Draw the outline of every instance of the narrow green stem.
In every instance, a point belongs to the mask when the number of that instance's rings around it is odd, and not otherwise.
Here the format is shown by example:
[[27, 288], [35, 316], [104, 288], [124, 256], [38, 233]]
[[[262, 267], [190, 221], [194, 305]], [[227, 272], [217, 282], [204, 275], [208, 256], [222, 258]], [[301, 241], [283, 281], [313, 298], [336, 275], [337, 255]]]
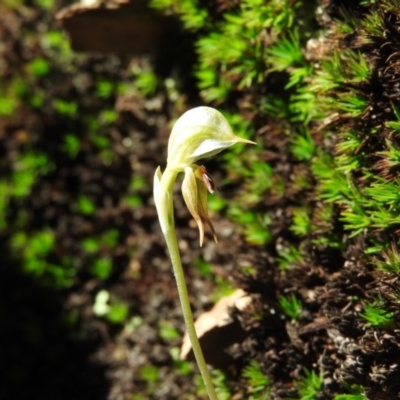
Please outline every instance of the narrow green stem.
[[186, 285], [177, 242], [175, 231], [173, 230], [166, 233], [165, 237], [170, 255], [178, 290], [184, 320], [188, 334], [196, 360], [207, 390], [208, 395], [211, 400], [218, 400], [203, 354], [195, 328], [191, 309]]
[[164, 222], [168, 228], [164, 232], [164, 234], [172, 264], [176, 281], [183, 315], [185, 324], [192, 347], [195, 358], [205, 385], [210, 400], [218, 400], [204, 357], [195, 328], [188, 294], [183, 270], [179, 250], [174, 223], [173, 213], [172, 192], [177, 173], [167, 169], [162, 176], [162, 186], [165, 191], [165, 204], [168, 204], [168, 217]]

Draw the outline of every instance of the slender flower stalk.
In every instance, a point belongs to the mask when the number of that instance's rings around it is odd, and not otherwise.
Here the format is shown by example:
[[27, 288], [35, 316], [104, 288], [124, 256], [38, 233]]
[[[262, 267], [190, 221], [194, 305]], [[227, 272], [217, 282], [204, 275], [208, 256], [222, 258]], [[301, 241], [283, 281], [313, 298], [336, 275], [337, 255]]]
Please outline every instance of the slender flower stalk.
[[155, 172], [154, 185], [154, 198], [162, 231], [164, 235], [173, 267], [185, 323], [194, 354], [210, 400], [218, 400], [206, 364], [195, 329], [178, 246], [174, 221], [173, 200], [173, 187], [178, 174], [184, 172], [184, 179], [182, 185], [182, 194], [188, 209], [198, 225], [200, 237], [200, 247], [204, 240], [204, 225], [208, 225], [217, 243], [217, 238], [214, 228], [208, 214], [207, 205], [207, 191], [213, 193], [214, 185], [204, 166], [199, 166], [194, 163], [201, 159], [214, 155], [237, 143], [255, 143], [235, 136], [227, 121], [220, 112], [212, 108], [206, 107], [198, 107], [184, 113], [177, 121], [173, 128], [169, 139], [167, 165], [163, 174], [159, 166]]

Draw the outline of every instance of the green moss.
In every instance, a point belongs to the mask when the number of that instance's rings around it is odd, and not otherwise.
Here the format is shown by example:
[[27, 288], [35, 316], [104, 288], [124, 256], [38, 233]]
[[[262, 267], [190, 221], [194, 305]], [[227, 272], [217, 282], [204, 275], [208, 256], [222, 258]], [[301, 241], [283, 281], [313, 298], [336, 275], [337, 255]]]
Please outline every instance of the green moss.
[[364, 306], [364, 310], [361, 316], [367, 321], [370, 326], [376, 327], [387, 328], [392, 327], [393, 329], [395, 323], [394, 316], [393, 312], [389, 312], [382, 308], [382, 305], [378, 306], [383, 302], [378, 300], [375, 305], [371, 303], [366, 303]]
[[67, 153], [69, 157], [74, 158], [76, 157], [81, 147], [81, 145], [80, 141], [78, 137], [72, 134], [66, 134], [64, 138], [64, 143], [62, 146], [62, 150], [66, 153]]
[[[238, 149], [222, 157], [227, 176], [221, 184], [238, 183], [239, 188], [221, 210], [239, 226], [238, 230], [249, 244], [261, 246], [273, 260], [271, 268], [295, 269], [311, 275], [319, 268], [328, 273], [315, 253], [330, 255], [333, 250], [341, 256], [336, 260], [328, 260], [334, 271], [340, 271], [346, 258], [358, 261], [348, 267], [354, 275], [360, 273], [361, 265], [390, 274], [399, 270], [398, 235], [400, 224], [398, 168], [400, 164], [399, 147], [400, 117], [398, 109], [397, 64], [398, 37], [395, 33], [399, 24], [398, 5], [393, 1], [361, 1], [356, 6], [344, 4], [340, 11], [335, 1], [318, 7], [318, 13], [313, 14], [318, 3], [277, 1], [248, 1], [236, 3], [224, 2], [223, 13], [213, 13], [212, 5], [201, 23], [195, 24], [194, 12], [203, 8], [203, 3], [192, 2], [185, 10], [169, 1], [156, 3], [187, 21], [192, 18], [190, 29], [196, 32], [196, 47], [198, 61], [194, 68], [203, 101], [228, 109], [237, 121], [245, 120], [241, 126], [257, 139], [260, 148]], [[315, 398], [323, 388], [319, 376], [307, 371], [303, 386], [297, 385], [302, 398]], [[397, 309], [392, 290], [384, 309]], [[375, 311], [369, 305], [363, 315], [374, 320]], [[282, 271], [282, 276], [290, 276], [291, 271]], [[374, 282], [370, 287], [379, 288], [381, 284]]]
[[245, 380], [247, 384], [247, 392], [250, 396], [249, 399], [253, 399], [266, 400], [270, 398], [269, 386], [271, 382], [269, 378], [262, 372], [261, 365], [257, 361], [253, 360], [244, 369], [242, 375]]
[[97, 277], [104, 280], [108, 278], [110, 276], [112, 269], [112, 262], [110, 258], [106, 257], [102, 257], [93, 261], [92, 265], [89, 269], [92, 274]]
[[298, 380], [295, 384], [298, 391], [300, 400], [316, 400], [321, 391], [323, 387], [323, 378], [319, 376], [313, 371], [305, 370], [302, 379]]
[[55, 99], [53, 102], [53, 106], [56, 111], [62, 116], [70, 118], [76, 116], [78, 108], [78, 104], [76, 102], [61, 100], [63, 99]]
[[281, 296], [279, 300], [279, 304], [284, 314], [292, 320], [295, 320], [299, 318], [301, 313], [302, 308], [302, 304], [300, 300], [293, 294], [290, 295], [292, 296]]
[[91, 215], [95, 212], [96, 208], [95, 204], [86, 196], [84, 195], [80, 195], [77, 200], [77, 207], [80, 212], [85, 215]]
[[15, 259], [21, 260], [22, 264], [22, 268], [24, 272], [38, 279], [45, 286], [60, 288], [71, 287], [76, 273], [69, 259], [60, 260], [60, 264], [51, 263], [51, 258], [55, 244], [55, 238], [54, 234], [51, 230], [47, 229], [28, 234], [22, 231], [16, 232], [11, 238], [11, 246], [12, 254]]
[[46, 59], [42, 58], [36, 58], [29, 62], [28, 67], [27, 65], [28, 71], [28, 72], [38, 78], [40, 78], [44, 77], [49, 74], [50, 70], [50, 65], [48, 61]]

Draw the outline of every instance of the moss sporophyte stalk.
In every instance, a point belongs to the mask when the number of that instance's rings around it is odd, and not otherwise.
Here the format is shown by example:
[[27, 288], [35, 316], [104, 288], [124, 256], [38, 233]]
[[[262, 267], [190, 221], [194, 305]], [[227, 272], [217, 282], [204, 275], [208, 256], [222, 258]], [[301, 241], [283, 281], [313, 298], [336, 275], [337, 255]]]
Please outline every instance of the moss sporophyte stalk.
[[198, 107], [184, 113], [177, 121], [174, 126], [169, 139], [167, 165], [163, 174], [159, 166], [155, 172], [154, 185], [154, 198], [162, 231], [164, 235], [173, 267], [178, 289], [184, 320], [196, 360], [210, 399], [218, 400], [203, 355], [195, 329], [186, 286], [177, 240], [174, 221], [173, 200], [173, 185], [179, 173], [184, 173], [184, 178], [182, 184], [182, 194], [188, 208], [199, 228], [201, 246], [204, 240], [204, 225], [208, 225], [212, 232], [215, 241], [217, 242], [217, 236], [207, 211], [207, 191], [213, 193], [214, 185], [204, 166], [194, 164], [203, 158], [212, 156], [237, 143], [255, 143], [235, 135], [225, 117], [217, 110], [207, 107]]

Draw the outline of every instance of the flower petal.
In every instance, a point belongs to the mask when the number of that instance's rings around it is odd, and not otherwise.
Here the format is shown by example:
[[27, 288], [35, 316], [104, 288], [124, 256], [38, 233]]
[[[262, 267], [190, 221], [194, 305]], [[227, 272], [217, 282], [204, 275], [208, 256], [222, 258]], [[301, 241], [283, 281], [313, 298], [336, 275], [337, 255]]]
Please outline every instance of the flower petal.
[[162, 231], [166, 232], [168, 227], [170, 215], [169, 217], [169, 204], [165, 201], [166, 197], [166, 194], [161, 184], [162, 173], [160, 167], [158, 167], [155, 172], [153, 187], [154, 200], [159, 218], [160, 223]]
[[[196, 180], [198, 184], [198, 212], [202, 221], [206, 223], [210, 228], [212, 232], [214, 239], [214, 240], [217, 244], [218, 242], [217, 236], [209, 216], [208, 213], [207, 199], [208, 195], [208, 189], [207, 187], [201, 178], [197, 178]], [[198, 168], [202, 168], [206, 169], [204, 167], [200, 167]]]
[[200, 235], [200, 246], [202, 246], [204, 239], [204, 227], [203, 220], [199, 212], [199, 206], [198, 189], [197, 180], [194, 173], [193, 169], [190, 167], [185, 167], [185, 175], [182, 184], [182, 192], [184, 200], [191, 214], [195, 220], [198, 226]]
[[176, 122], [172, 130], [168, 146], [168, 158], [167, 162], [171, 166], [191, 165], [201, 158], [212, 156], [233, 145], [238, 142], [251, 143], [255, 143], [241, 138], [234, 134], [226, 118], [218, 111], [212, 108], [202, 106], [190, 110], [183, 114]]

